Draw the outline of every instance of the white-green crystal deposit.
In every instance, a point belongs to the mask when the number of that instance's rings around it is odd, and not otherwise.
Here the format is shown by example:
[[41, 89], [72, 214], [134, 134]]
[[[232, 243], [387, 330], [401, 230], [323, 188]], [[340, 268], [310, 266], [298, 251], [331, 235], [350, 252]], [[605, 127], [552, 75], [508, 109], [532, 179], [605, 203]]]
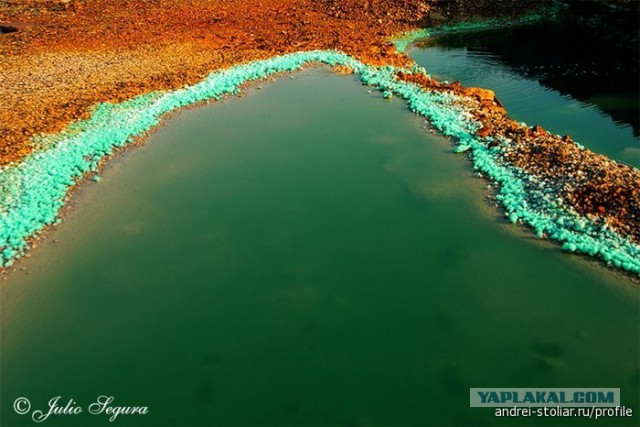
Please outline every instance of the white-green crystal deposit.
[[8, 267], [29, 248], [28, 241], [47, 226], [59, 221], [59, 212], [71, 187], [84, 175], [97, 170], [100, 160], [159, 123], [163, 115], [185, 106], [239, 92], [241, 85], [281, 73], [294, 71], [311, 64], [344, 65], [352, 68], [360, 77], [363, 83], [379, 89], [388, 98], [393, 94], [406, 100], [410, 110], [426, 118], [443, 134], [453, 137], [457, 142], [456, 152], [468, 152], [475, 169], [498, 185], [498, 198], [511, 222], [520, 222], [532, 227], [537, 235], [559, 241], [564, 250], [598, 257], [610, 265], [640, 275], [640, 247], [623, 236], [578, 214], [560, 200], [548, 184], [503, 161], [499, 146], [489, 148], [489, 139], [476, 136], [480, 124], [474, 120], [467, 103], [460, 97], [451, 93], [426, 90], [412, 83], [395, 79], [398, 71], [423, 73], [424, 69], [401, 70], [390, 66], [376, 67], [366, 65], [343, 53], [335, 51], [311, 51], [290, 54], [241, 65], [213, 73], [200, 83], [169, 92], [147, 94], [119, 104], [102, 103], [96, 106], [89, 119], [75, 123], [59, 134], [39, 137], [34, 142], [41, 148], [19, 163], [0, 168], [0, 266]]

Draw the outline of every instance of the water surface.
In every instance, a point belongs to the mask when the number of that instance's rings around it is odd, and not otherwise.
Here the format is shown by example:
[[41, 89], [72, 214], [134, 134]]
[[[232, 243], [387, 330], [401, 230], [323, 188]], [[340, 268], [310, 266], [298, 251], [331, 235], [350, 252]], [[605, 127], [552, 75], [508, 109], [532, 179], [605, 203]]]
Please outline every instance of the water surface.
[[[34, 425], [30, 419], [13, 414], [12, 402], [24, 395], [40, 408], [56, 394], [86, 406], [102, 394], [113, 395], [119, 405], [149, 405], [147, 417], [118, 417], [117, 425], [460, 425], [513, 424], [513, 420], [495, 420], [490, 410], [468, 408], [469, 387], [621, 387], [623, 403], [638, 410], [639, 313], [637, 284], [581, 257], [562, 254], [555, 245], [534, 240], [529, 233], [506, 223], [486, 199], [486, 183], [474, 177], [464, 157], [453, 155], [450, 141], [424, 131], [425, 122], [408, 112], [402, 101], [383, 102], [379, 93], [368, 94], [353, 76], [333, 76], [323, 70], [310, 70], [251, 91], [251, 95], [175, 114], [146, 144], [109, 162], [99, 183], [89, 182], [76, 192], [65, 220], [1, 282], [2, 312], [0, 411], [3, 425]], [[108, 425], [106, 417], [82, 415], [51, 418], [48, 425]], [[584, 424], [585, 420], [553, 419], [554, 423]], [[540, 420], [517, 420], [517, 424], [541, 424]], [[637, 416], [614, 424], [637, 424]]]
[[570, 23], [543, 23], [533, 25], [451, 34], [426, 41], [410, 50], [408, 54], [435, 78], [452, 81], [459, 80], [465, 85], [492, 89], [514, 119], [531, 125], [541, 125], [553, 133], [570, 136], [588, 148], [618, 161], [640, 167], [640, 140], [638, 131], [640, 118], [640, 85], [638, 77], [638, 45], [621, 40], [617, 42], [602, 36], [603, 32]]

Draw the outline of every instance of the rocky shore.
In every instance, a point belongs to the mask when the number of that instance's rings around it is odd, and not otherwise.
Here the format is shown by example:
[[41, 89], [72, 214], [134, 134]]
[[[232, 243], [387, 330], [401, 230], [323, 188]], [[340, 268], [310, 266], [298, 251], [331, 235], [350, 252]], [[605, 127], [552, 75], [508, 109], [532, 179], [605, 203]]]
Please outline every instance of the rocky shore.
[[449, 92], [471, 98], [473, 104], [470, 109], [481, 127], [476, 134], [501, 153], [504, 161], [544, 181], [550, 192], [557, 195], [578, 213], [589, 216], [601, 224], [614, 229], [640, 244], [640, 169], [621, 164], [583, 148], [568, 135], [562, 136], [551, 134], [539, 125], [529, 126], [511, 119], [492, 91], [478, 88], [465, 88], [457, 82], [445, 84], [433, 80], [422, 74], [400, 74], [399, 79], [416, 83], [429, 90]]
[[238, 91], [245, 82], [319, 62], [359, 73], [363, 82], [382, 90], [386, 98], [396, 94], [406, 99], [411, 109], [430, 120], [440, 131], [457, 139], [456, 152], [468, 152], [477, 170], [498, 185], [498, 198], [511, 222], [522, 222], [533, 228], [538, 236], [560, 241], [564, 250], [597, 256], [610, 265], [636, 274], [640, 273], [640, 171], [584, 149], [568, 136], [551, 135], [540, 126], [531, 126], [513, 121], [489, 89], [463, 88], [459, 83], [445, 84], [432, 79], [393, 44], [390, 36], [405, 33], [420, 37], [419, 26], [443, 11], [427, 1], [313, 1], [309, 0], [256, 2], [221, 0], [182, 2], [164, 0], [135, 2], [98, 0], [91, 2], [45, 2], [45, 7], [14, 5], [0, 11], [0, 21], [31, 23], [15, 33], [0, 35], [0, 95], [6, 102], [0, 110], [0, 264], [7, 266], [28, 248], [28, 240], [44, 227], [54, 222], [71, 185], [84, 174], [95, 169], [103, 157], [158, 123], [162, 115], [177, 108]]
[[[57, 132], [73, 121], [87, 118], [91, 107], [100, 102], [118, 102], [156, 90], [170, 90], [201, 81], [212, 71], [276, 55], [315, 49], [337, 49], [369, 64], [409, 65], [411, 61], [406, 55], [398, 53], [389, 38], [393, 35], [426, 25], [430, 16], [447, 15], [446, 9], [451, 2], [445, 0], [179, 0], [25, 0], [0, 2], [0, 24], [19, 31], [0, 35], [0, 97], [3, 101], [0, 111], [0, 165], [20, 160], [37, 148], [30, 141], [34, 135]], [[483, 0], [484, 8], [475, 8], [475, 12], [498, 14], [514, 8]], [[527, 2], [527, 8], [539, 7], [540, 1]]]

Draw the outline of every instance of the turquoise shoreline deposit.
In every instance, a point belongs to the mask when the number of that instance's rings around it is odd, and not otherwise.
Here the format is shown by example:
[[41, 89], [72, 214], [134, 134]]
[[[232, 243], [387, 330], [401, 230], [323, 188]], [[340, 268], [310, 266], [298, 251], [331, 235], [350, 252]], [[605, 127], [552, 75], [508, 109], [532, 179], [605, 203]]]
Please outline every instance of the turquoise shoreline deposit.
[[520, 25], [537, 21], [547, 18], [557, 17], [558, 12], [557, 5], [553, 8], [546, 10], [540, 10], [515, 18], [505, 18], [483, 19], [472, 21], [467, 21], [431, 28], [425, 28], [412, 31], [405, 33], [398, 37], [391, 40], [395, 45], [398, 52], [405, 52], [412, 44], [430, 37], [451, 33], [463, 31], [484, 30], [484, 29], [501, 28], [507, 26]]
[[[102, 103], [95, 107], [89, 119], [75, 123], [59, 134], [40, 137], [33, 140], [40, 148], [20, 163], [0, 168], [0, 266], [7, 267], [28, 250], [28, 239], [35, 236], [45, 227], [60, 221], [58, 215], [70, 188], [85, 174], [96, 171], [101, 160], [159, 123], [163, 115], [185, 106], [239, 92], [242, 84], [284, 72], [291, 72], [311, 64], [343, 65], [350, 67], [360, 76], [362, 83], [405, 99], [410, 110], [430, 120], [434, 127], [457, 141], [456, 152], [468, 151], [476, 170], [496, 183], [499, 189], [497, 197], [511, 222], [522, 222], [533, 228], [539, 238], [546, 237], [561, 242], [563, 250], [599, 257], [610, 265], [640, 275], [640, 247], [618, 233], [577, 214], [554, 195], [550, 184], [528, 175], [521, 170], [501, 161], [500, 148], [488, 148], [489, 139], [477, 137], [476, 132], [480, 127], [459, 96], [449, 93], [427, 91], [412, 83], [395, 79], [398, 69], [390, 66], [376, 67], [366, 65], [343, 53], [335, 51], [308, 51], [279, 56], [214, 72], [200, 83], [169, 92], [156, 92], [140, 96], [119, 104]], [[414, 65], [414, 69], [402, 71], [424, 73], [423, 69]]]

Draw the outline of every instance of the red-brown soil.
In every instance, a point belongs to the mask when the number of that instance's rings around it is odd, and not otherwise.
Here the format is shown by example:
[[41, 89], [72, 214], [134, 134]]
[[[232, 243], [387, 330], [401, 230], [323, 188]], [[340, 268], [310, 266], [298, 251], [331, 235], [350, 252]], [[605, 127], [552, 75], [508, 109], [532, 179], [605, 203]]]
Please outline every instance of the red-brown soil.
[[412, 0], [344, 0], [137, 0], [35, 1], [0, 1], [0, 23], [17, 27], [19, 31], [0, 36], [0, 165], [19, 160], [34, 149], [28, 142], [34, 134], [59, 131], [71, 121], [85, 118], [91, 106], [98, 102], [119, 101], [154, 90], [172, 89], [199, 81], [213, 70], [278, 54], [310, 49], [339, 49], [369, 63], [403, 64], [409, 62], [406, 56], [397, 54], [388, 39], [390, 35], [408, 29], [428, 11], [428, 1]]
[[[389, 37], [400, 32], [416, 28], [429, 13], [435, 0], [59, 0], [0, 1], [0, 24], [18, 29], [0, 36], [0, 165], [19, 161], [36, 148], [29, 143], [33, 135], [59, 131], [72, 121], [87, 117], [90, 107], [100, 101], [118, 102], [149, 91], [172, 89], [199, 81], [213, 70], [278, 54], [315, 49], [339, 49], [369, 64], [407, 65], [412, 62], [406, 55], [397, 53]], [[635, 240], [640, 242], [640, 172], [586, 150], [580, 150], [569, 137], [561, 138], [547, 133], [540, 127], [528, 128], [508, 118], [504, 109], [489, 90], [464, 88], [458, 84], [445, 85], [419, 75], [398, 76], [434, 90], [450, 90], [476, 99], [475, 116], [483, 125], [479, 136], [503, 136], [511, 141], [505, 155], [508, 161], [537, 176], [556, 181], [562, 188], [561, 194], [577, 211], [600, 218]], [[452, 14], [458, 2], [451, 2], [432, 15]], [[480, 0], [477, 6], [496, 4]]]

